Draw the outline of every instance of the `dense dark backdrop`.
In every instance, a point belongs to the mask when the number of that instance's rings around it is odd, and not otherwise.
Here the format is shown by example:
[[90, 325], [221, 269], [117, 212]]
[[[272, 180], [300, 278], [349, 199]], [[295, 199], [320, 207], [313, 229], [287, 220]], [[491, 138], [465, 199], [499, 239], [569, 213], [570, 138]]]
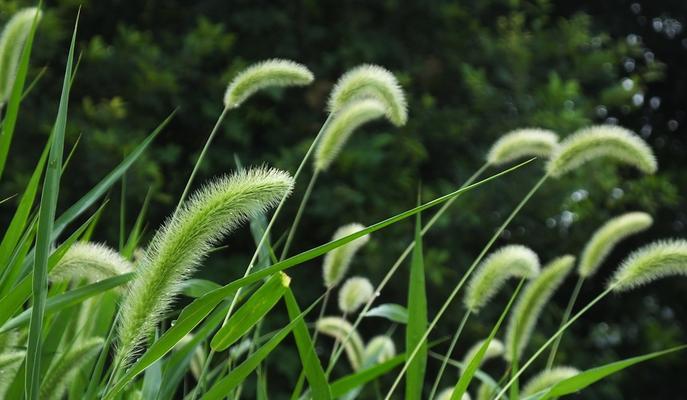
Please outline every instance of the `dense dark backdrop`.
[[[623, 243], [581, 295], [582, 303], [599, 292], [611, 270], [624, 255], [641, 244], [657, 238], [684, 237], [687, 226], [687, 117], [687, 67], [686, 2], [665, 0], [595, 2], [492, 0], [451, 2], [401, 1], [362, 2], [182, 1], [46, 1], [47, 15], [40, 27], [32, 63], [33, 76], [44, 66], [47, 71], [27, 100], [0, 193], [14, 193], [24, 185], [54, 118], [68, 36], [79, 4], [83, 4], [78, 40], [81, 59], [71, 101], [68, 146], [82, 137], [64, 180], [60, 204], [67, 206], [92, 186], [176, 106], [180, 112], [152, 149], [127, 176], [126, 210], [130, 227], [149, 188], [153, 194], [148, 227], [149, 234], [173, 208], [206, 137], [222, 107], [220, 99], [229, 79], [247, 64], [270, 57], [290, 58], [307, 64], [318, 78], [310, 88], [262, 93], [228, 116], [197, 181], [235, 169], [235, 155], [245, 164], [269, 164], [293, 171], [326, 116], [324, 106], [331, 86], [342, 72], [361, 63], [379, 63], [396, 73], [409, 96], [410, 122], [400, 130], [378, 122], [359, 131], [315, 190], [298, 235], [294, 252], [326, 241], [338, 225], [358, 220], [366, 225], [413, 206], [419, 182], [426, 200], [452, 190], [481, 165], [487, 149], [500, 134], [517, 127], [538, 126], [555, 130], [564, 136], [590, 123], [619, 123], [645, 136], [659, 156], [660, 174], [650, 177], [596, 163], [560, 181], [549, 181], [515, 220], [497, 244], [522, 243], [532, 247], [545, 260], [565, 253], [578, 254], [591, 233], [607, 218], [629, 210], [646, 210], [657, 218], [654, 228]], [[687, 342], [686, 279], [670, 279], [600, 304], [570, 331], [563, 343], [559, 361], [582, 368]], [[541, 162], [464, 196], [426, 239], [426, 259], [431, 309], [434, 313], [498, 224], [541, 174]], [[593, 387], [582, 397], [607, 399], [686, 398], [685, 356], [674, 356], [632, 369]], [[411, 237], [412, 223], [401, 224], [376, 234], [352, 269], [377, 283]], [[228, 248], [214, 255], [202, 274], [224, 282], [241, 273], [251, 252], [249, 235], [244, 229], [227, 241]], [[319, 293], [320, 260], [294, 271], [294, 286], [305, 303]], [[539, 344], [555, 329], [573, 283], [571, 278], [545, 313], [533, 342]], [[506, 297], [506, 293], [469, 326], [457, 354], [487, 333]], [[274, 392], [292, 386], [296, 354], [286, 349], [282, 359], [271, 366], [270, 387]], [[96, 237], [117, 245], [119, 196], [117, 188]], [[379, 299], [383, 302], [405, 302], [407, 271], [402, 269]], [[457, 302], [433, 337], [451, 334], [463, 312]], [[305, 182], [301, 182], [276, 230], [279, 237], [292, 217]], [[0, 3], [0, 20], [16, 9], [32, 2], [10, 0]], [[364, 338], [386, 330], [389, 325], [373, 322], [362, 325]], [[437, 362], [431, 361], [428, 376], [433, 376]], [[6, 221], [9, 207], [0, 209]]]

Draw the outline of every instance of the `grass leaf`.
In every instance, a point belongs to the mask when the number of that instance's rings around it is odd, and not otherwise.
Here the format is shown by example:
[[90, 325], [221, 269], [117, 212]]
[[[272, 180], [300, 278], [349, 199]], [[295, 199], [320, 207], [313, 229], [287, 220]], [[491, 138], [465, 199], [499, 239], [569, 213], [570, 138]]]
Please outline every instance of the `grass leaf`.
[[408, 320], [408, 310], [404, 307], [398, 304], [389, 303], [380, 305], [371, 309], [365, 313], [365, 317], [380, 317], [385, 318], [393, 322], [404, 324], [407, 324]]

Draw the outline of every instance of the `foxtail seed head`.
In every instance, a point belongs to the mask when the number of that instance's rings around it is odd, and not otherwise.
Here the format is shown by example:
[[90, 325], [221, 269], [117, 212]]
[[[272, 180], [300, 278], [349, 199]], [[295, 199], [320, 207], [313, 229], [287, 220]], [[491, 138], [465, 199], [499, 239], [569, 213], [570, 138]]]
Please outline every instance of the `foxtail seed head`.
[[384, 335], [380, 335], [371, 339], [365, 347], [363, 355], [363, 369], [377, 364], [382, 363], [390, 359], [396, 355], [396, 350], [394, 342], [389, 336]]
[[[490, 342], [478, 368], [485, 362], [490, 359], [496, 358], [502, 355], [504, 350], [504, 346], [502, 342], [497, 339], [492, 339]], [[460, 369], [462, 370], [466, 367], [479, 351], [484, 342], [484, 340], [479, 341], [469, 348], [462, 360], [463, 367]]]
[[585, 278], [592, 276], [598, 269], [616, 245], [624, 239], [632, 235], [648, 229], [652, 225], [653, 221], [652, 217], [648, 214], [643, 212], [630, 212], [611, 219], [598, 229], [587, 243], [582, 253], [578, 269], [578, 274]]
[[[326, 254], [323, 265], [323, 278], [325, 287], [332, 288], [338, 284], [343, 279], [349, 268], [353, 258], [357, 251], [369, 241], [369, 236], [365, 235], [331, 251]], [[342, 238], [366, 228], [358, 223], [351, 223], [338, 228], [331, 240], [336, 240]]]
[[394, 75], [385, 68], [374, 65], [361, 65], [347, 72], [340, 78], [331, 92], [328, 104], [329, 111], [333, 114], [337, 113], [353, 101], [370, 98], [378, 100], [384, 107], [388, 119], [396, 126], [403, 126], [407, 121], [407, 102], [403, 91]]
[[54, 281], [65, 281], [85, 279], [89, 282], [95, 282], [104, 279], [127, 273], [132, 272], [133, 268], [132, 264], [115, 251], [105, 245], [91, 242], [78, 242], [73, 244], [50, 272], [49, 278]]
[[580, 371], [576, 368], [564, 366], [559, 366], [546, 370], [542, 371], [530, 379], [523, 388], [521, 393], [522, 397], [531, 396], [548, 388], [564, 380], [577, 375]]
[[644, 173], [651, 174], [655, 173], [657, 169], [657, 162], [652, 150], [639, 136], [624, 128], [611, 125], [599, 125], [582, 129], [564, 139], [552, 154], [547, 165], [547, 172], [554, 177], [560, 177], [566, 173], [579, 167], [591, 160], [598, 158], [609, 158], [619, 163], [633, 166]]
[[530, 279], [539, 274], [540, 264], [538, 256], [530, 249], [521, 245], [507, 245], [495, 251], [483, 261], [474, 273], [467, 287], [464, 303], [467, 309], [476, 313], [498, 292], [508, 278], [517, 277]]
[[311, 83], [314, 79], [312, 72], [304, 65], [289, 60], [277, 59], [270, 59], [252, 65], [241, 72], [234, 78], [228, 86], [224, 96], [224, 105], [228, 108], [237, 108], [247, 99], [260, 90], [271, 87], [305, 86]]
[[665, 277], [680, 275], [687, 276], [687, 240], [681, 239], [654, 242], [639, 249], [629, 255], [621, 264], [609, 282], [609, 287], [616, 292], [627, 291]]
[[344, 282], [339, 292], [338, 304], [341, 311], [346, 314], [351, 314], [355, 312], [373, 296], [374, 288], [368, 279], [363, 277], [352, 277]]
[[141, 342], [150, 335], [180, 289], [180, 284], [192, 273], [211, 250], [211, 246], [247, 220], [266, 211], [291, 192], [294, 182], [289, 174], [280, 170], [265, 168], [255, 168], [246, 170], [218, 179], [196, 192], [182, 208], [159, 229], [149, 245], [144, 258], [136, 270], [136, 276], [130, 285], [128, 294], [124, 299], [121, 309], [121, 318], [118, 330], [119, 344], [115, 360], [126, 366], [133, 356]]
[[537, 128], [527, 128], [523, 129], [517, 129], [509, 132], [500, 137], [492, 146], [487, 155], [487, 162], [491, 165], [496, 166], [512, 162], [523, 157], [532, 157], [534, 156], [548, 158], [558, 143], [558, 137], [553, 131]]
[[[454, 388], [452, 387], [448, 387], [444, 389], [435, 397], [435, 400], [451, 400], [451, 398], [453, 394]], [[470, 395], [466, 392], [462, 395], [462, 400], [471, 400], [471, 399]]]
[[40, 399], [49, 400], [58, 400], [62, 398], [74, 379], [83, 369], [98, 353], [104, 342], [103, 338], [97, 337], [92, 337], [74, 345], [72, 349], [60, 357], [56, 357], [46, 373], [41, 383], [40, 390]]
[[0, 107], [10, 97], [21, 55], [26, 41], [31, 29], [34, 19], [38, 22], [42, 16], [42, 12], [38, 8], [33, 7], [23, 9], [18, 12], [7, 22], [0, 35]]
[[343, 344], [344, 348], [352, 368], [357, 371], [361, 366], [364, 354], [364, 345], [362, 339], [358, 333], [349, 322], [339, 317], [325, 317], [318, 320], [316, 324], [316, 329], [320, 332], [335, 339]]

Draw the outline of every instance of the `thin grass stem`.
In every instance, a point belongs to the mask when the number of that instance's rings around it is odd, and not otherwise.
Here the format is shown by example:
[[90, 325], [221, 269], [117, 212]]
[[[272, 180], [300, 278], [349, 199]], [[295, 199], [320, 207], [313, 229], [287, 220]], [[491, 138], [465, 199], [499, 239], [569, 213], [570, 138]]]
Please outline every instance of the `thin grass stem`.
[[442, 363], [431, 390], [430, 394], [429, 399], [434, 399], [440, 383], [441, 379], [453, 352], [459, 338], [468, 320], [471, 313], [470, 310], [466, 310], [457, 330], [454, 334], [451, 342], [449, 348], [445, 354]]
[[[567, 322], [571, 314], [585, 278], [582, 276], [578, 276], [578, 279], [570, 298], [564, 313], [559, 329]], [[555, 341], [551, 349], [547, 362], [546, 366], [546, 370], [550, 370], [554, 363], [557, 351], [563, 336], [562, 333]]]
[[314, 170], [303, 197], [298, 208], [296, 215], [292, 224], [280, 257], [280, 260], [284, 260], [286, 257], [291, 244], [293, 240], [298, 226], [306, 205], [311, 195], [314, 186], [316, 182], [319, 175], [319, 170]]

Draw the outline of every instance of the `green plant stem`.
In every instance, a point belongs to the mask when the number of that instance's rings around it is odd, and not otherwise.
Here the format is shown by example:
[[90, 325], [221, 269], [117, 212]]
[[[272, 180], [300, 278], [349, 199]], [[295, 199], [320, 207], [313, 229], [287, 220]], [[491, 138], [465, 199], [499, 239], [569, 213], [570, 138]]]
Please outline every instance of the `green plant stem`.
[[449, 360], [450, 359], [459, 338], [468, 320], [471, 313], [469, 310], [466, 310], [457, 330], [454, 334], [451, 342], [449, 348], [445, 354], [441, 366], [433, 384], [432, 389], [430, 393], [429, 399], [434, 399], [439, 385], [444, 372]]
[[514, 209], [493, 235], [456, 286], [442, 306], [421, 339], [407, 358], [401, 370], [387, 394], [384, 400], [390, 400], [394, 391], [400, 382], [408, 367], [417, 354], [422, 344], [427, 338], [447, 309], [473, 271], [491, 248], [503, 231], [549, 176], [546, 173], [530, 190]]
[[306, 189], [306, 190], [298, 208], [296, 215], [290, 229], [283, 249], [279, 260], [284, 260], [286, 257], [291, 244], [295, 235], [296, 230], [298, 226], [306, 205], [311, 195], [314, 186], [316, 182], [319, 175], [319, 170], [315, 169]]
[[225, 107], [218, 118], [197, 160], [190, 176], [183, 191], [173, 215], [175, 216], [178, 212], [183, 203], [188, 195], [194, 179], [201, 164], [209, 148], [211, 143], [219, 130], [221, 124], [229, 111], [229, 108]]
[[528, 360], [510, 380], [505, 385], [495, 398], [497, 399], [501, 398], [510, 387], [520, 376], [536, 359], [546, 348], [550, 345], [571, 325], [593, 306], [601, 300], [613, 290], [616, 286], [610, 286], [579, 311], [543, 344]]
[[[414, 239], [404, 250], [399, 257], [391, 267], [376, 288], [374, 293], [380, 293], [395, 273], [411, 252], [414, 246]], [[424, 236], [437, 221], [460, 196], [456, 196], [445, 203], [441, 207], [421, 230], [421, 236]], [[373, 296], [366, 303], [353, 324], [353, 331], [358, 327], [367, 312], [371, 307], [377, 296]], [[467, 187], [471, 184], [489, 167], [489, 163], [485, 163], [462, 184], [461, 188]], [[334, 364], [343, 352], [343, 347], [333, 355]], [[342, 342], [345, 344], [350, 339], [351, 334], [349, 333]], [[333, 367], [329, 366], [325, 372], [328, 377]]]
[[[570, 316], [580, 291], [585, 278], [583, 276], [579, 276], [566, 308], [559, 328], [563, 326], [568, 320]], [[564, 334], [561, 334], [555, 341], [553, 345], [547, 361], [546, 367], [547, 371], [551, 369], [555, 360], [556, 355], [558, 348]]]

